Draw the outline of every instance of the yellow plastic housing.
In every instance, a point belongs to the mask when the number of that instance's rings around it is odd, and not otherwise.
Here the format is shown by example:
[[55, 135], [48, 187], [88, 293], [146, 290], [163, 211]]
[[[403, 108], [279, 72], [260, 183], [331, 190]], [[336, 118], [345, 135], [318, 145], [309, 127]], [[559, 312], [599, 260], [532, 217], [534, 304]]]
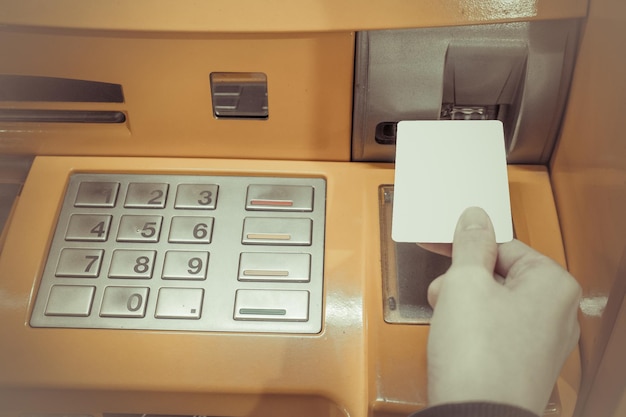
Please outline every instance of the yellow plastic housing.
[[[0, 348], [0, 411], [7, 413], [41, 412], [88, 413], [112, 412], [209, 415], [279, 415], [330, 416], [405, 415], [426, 405], [426, 344], [428, 325], [389, 325], [383, 320], [378, 201], [378, 185], [393, 183], [394, 165], [297, 161], [79, 157], [38, 157], [33, 165], [12, 219], [0, 261], [0, 326], [4, 335]], [[292, 176], [319, 176], [327, 179], [325, 270], [325, 307], [322, 333], [315, 335], [238, 334], [82, 329], [33, 329], [27, 324], [68, 178], [74, 172]], [[559, 227], [547, 170], [531, 166], [509, 166], [514, 225], [519, 238], [564, 264]], [[562, 415], [571, 415], [581, 374], [576, 352], [566, 366], [558, 383]]]

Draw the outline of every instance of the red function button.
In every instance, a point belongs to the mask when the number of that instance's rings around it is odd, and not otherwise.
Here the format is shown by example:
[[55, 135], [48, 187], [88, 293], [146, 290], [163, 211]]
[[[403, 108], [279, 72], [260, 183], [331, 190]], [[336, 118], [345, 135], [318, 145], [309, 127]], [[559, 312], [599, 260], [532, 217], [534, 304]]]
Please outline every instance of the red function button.
[[246, 210], [257, 211], [293, 211], [308, 212], [313, 211], [313, 198], [314, 192], [312, 186], [302, 185], [268, 185], [254, 184], [248, 186], [246, 204]]

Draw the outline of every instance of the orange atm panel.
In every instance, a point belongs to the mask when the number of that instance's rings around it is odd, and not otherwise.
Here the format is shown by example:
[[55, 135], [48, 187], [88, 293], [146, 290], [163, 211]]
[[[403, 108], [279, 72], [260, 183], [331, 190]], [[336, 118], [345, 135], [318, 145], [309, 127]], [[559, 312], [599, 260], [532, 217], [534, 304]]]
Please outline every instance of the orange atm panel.
[[[1, 1], [0, 56], [0, 221], [0, 417], [61, 415], [117, 417], [138, 415], [217, 416], [402, 416], [427, 406], [426, 351], [429, 312], [417, 317], [408, 312], [424, 299], [423, 288], [435, 277], [415, 266], [415, 248], [396, 247], [387, 234], [394, 175], [395, 123], [405, 119], [496, 118], [505, 124], [512, 211], [516, 237], [565, 265], [576, 235], [563, 172], [564, 160], [571, 161], [572, 116], [565, 112], [587, 99], [576, 68], [591, 61], [589, 49], [605, 38], [594, 38], [596, 9], [615, 7], [609, 0], [583, 1], [488, 2], [428, 1], [414, 4], [363, 2], [258, 3], [243, 0], [222, 5], [134, 2], [130, 4], [26, 0], [19, 2]], [[545, 415], [578, 416], [594, 393], [585, 377], [598, 366], [577, 349], [568, 359], [554, 390]], [[390, 293], [408, 282], [416, 293]], [[415, 268], [405, 282], [397, 270]], [[426, 257], [426, 265], [445, 262]]]

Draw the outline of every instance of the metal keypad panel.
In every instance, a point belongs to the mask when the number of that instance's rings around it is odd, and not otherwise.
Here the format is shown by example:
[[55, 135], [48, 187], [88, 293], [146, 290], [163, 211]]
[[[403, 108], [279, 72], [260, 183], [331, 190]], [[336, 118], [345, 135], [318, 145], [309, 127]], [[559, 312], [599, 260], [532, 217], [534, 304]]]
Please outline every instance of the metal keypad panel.
[[244, 332], [317, 333], [322, 328], [324, 239], [326, 184], [323, 178], [161, 175], [73, 174], [70, 178], [39, 288], [30, 322], [32, 327], [51, 327]]

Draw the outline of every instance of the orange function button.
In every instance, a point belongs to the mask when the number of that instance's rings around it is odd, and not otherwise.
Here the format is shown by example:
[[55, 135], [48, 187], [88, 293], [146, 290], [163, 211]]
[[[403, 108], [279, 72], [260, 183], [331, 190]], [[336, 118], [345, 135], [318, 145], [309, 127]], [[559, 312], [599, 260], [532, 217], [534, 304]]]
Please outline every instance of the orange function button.
[[311, 258], [309, 253], [260, 252], [245, 252], [240, 254], [239, 270], [238, 281], [256, 281], [261, 282], [265, 281], [278, 282], [310, 282]]
[[269, 200], [255, 199], [250, 201], [249, 205], [254, 206], [272, 206], [289, 207], [293, 207], [294, 202], [291, 200]]
[[242, 244], [253, 244], [303, 246], [310, 246], [312, 242], [312, 219], [306, 218], [249, 217], [244, 219], [242, 240]]
[[261, 270], [247, 269], [242, 271], [242, 275], [245, 277], [266, 277], [268, 278], [273, 277], [289, 277], [289, 271], [285, 270]]
[[256, 239], [277, 240], [291, 240], [291, 234], [279, 233], [249, 233], [245, 235], [247, 239]]
[[250, 184], [247, 189], [246, 210], [253, 211], [293, 211], [308, 212], [313, 211], [313, 205], [314, 187], [307, 185], [280, 185], [258, 184]]

